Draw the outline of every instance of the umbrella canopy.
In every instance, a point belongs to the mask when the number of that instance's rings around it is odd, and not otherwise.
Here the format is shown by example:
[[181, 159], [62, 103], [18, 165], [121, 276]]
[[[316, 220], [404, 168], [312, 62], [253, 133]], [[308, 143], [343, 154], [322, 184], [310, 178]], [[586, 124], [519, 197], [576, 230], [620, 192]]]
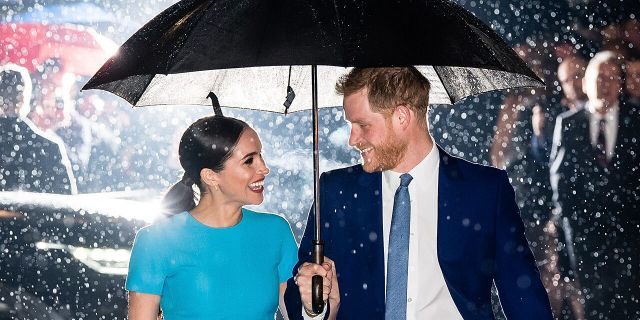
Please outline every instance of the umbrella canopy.
[[[86, 85], [85, 89], [95, 88], [112, 92], [136, 106], [171, 104], [178, 105], [209, 105], [207, 96], [210, 91], [215, 92], [223, 106], [250, 108], [284, 112], [282, 104], [289, 82], [297, 94], [289, 111], [311, 108], [312, 103], [309, 65], [318, 65], [318, 94], [320, 106], [341, 106], [341, 99], [334, 92], [335, 80], [346, 71], [344, 67], [363, 67], [416, 65], [432, 83], [431, 104], [453, 103], [467, 96], [500, 89], [542, 85], [541, 81], [507, 45], [489, 28], [463, 8], [445, 0], [414, 1], [286, 0], [274, 1], [240, 0], [183, 0], [170, 7], [148, 23], [121, 46], [119, 54], [111, 58]], [[175, 90], [176, 84], [180, 84], [180, 93]]]
[[92, 75], [111, 55], [117, 51], [117, 45], [109, 39], [100, 35], [91, 28], [66, 24], [62, 25], [35, 23], [9, 23], [0, 25], [0, 63], [6, 63], [10, 62], [24, 66], [31, 72], [35, 71], [38, 66], [44, 63], [47, 59], [54, 58], [61, 59], [63, 71], [87, 76]]

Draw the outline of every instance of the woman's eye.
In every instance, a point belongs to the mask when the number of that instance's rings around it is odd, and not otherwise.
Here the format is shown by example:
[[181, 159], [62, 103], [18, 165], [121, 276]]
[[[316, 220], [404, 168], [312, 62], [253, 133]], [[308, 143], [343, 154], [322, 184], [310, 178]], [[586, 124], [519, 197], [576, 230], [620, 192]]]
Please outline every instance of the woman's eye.
[[249, 158], [245, 161], [245, 164], [250, 165], [252, 164], [254, 160], [253, 161], [253, 157]]

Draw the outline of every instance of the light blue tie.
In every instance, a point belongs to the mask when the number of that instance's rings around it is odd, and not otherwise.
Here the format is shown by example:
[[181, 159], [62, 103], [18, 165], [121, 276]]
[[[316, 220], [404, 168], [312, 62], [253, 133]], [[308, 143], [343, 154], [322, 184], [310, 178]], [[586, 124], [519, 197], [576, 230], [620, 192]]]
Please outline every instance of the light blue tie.
[[401, 182], [395, 194], [389, 239], [389, 243], [387, 263], [387, 273], [385, 317], [386, 320], [401, 320], [406, 319], [407, 289], [408, 260], [409, 250], [410, 210], [411, 209], [408, 185], [413, 179], [411, 175], [407, 174], [400, 175]]

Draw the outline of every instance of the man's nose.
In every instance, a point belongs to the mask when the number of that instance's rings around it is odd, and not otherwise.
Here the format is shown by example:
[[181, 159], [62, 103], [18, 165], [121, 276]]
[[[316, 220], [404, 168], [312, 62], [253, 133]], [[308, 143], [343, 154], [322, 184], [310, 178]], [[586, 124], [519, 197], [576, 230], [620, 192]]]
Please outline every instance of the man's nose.
[[350, 131], [349, 142], [348, 142], [350, 146], [355, 147], [356, 147], [359, 142], [360, 138], [356, 128], [352, 126]]

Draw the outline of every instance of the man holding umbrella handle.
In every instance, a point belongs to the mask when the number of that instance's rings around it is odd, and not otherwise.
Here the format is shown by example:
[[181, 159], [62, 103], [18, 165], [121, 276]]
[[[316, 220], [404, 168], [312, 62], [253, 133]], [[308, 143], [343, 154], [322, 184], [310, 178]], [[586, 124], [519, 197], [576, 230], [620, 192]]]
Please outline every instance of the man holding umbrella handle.
[[[510, 319], [552, 319], [549, 301], [527, 242], [512, 188], [504, 171], [471, 163], [449, 155], [435, 144], [429, 133], [426, 114], [428, 110], [430, 83], [416, 68], [354, 68], [337, 83], [336, 90], [344, 96], [343, 105], [346, 119], [351, 125], [349, 144], [361, 152], [363, 164], [323, 173], [320, 179], [320, 204], [325, 255], [325, 264], [319, 265], [310, 263], [315, 222], [310, 216], [299, 250], [299, 261], [288, 284], [285, 296], [288, 314], [291, 319], [327, 318], [344, 319], [494, 319], [491, 303], [491, 287], [495, 283], [505, 315]], [[311, 278], [314, 274], [324, 277], [324, 298], [330, 306], [318, 315], [311, 313]]]
[[[297, 273], [293, 280], [298, 287], [300, 297], [303, 307], [302, 314], [304, 319], [313, 319], [317, 318], [322, 319], [329, 310], [327, 319], [336, 319], [340, 303], [340, 297], [337, 279], [335, 274], [333, 261], [325, 256], [324, 261], [321, 266], [314, 263], [306, 262], [299, 266]], [[321, 276], [323, 288], [322, 289], [323, 301], [326, 301], [324, 309], [319, 313], [314, 310], [312, 297], [313, 287], [313, 276]], [[297, 317], [290, 317], [295, 319]]]

